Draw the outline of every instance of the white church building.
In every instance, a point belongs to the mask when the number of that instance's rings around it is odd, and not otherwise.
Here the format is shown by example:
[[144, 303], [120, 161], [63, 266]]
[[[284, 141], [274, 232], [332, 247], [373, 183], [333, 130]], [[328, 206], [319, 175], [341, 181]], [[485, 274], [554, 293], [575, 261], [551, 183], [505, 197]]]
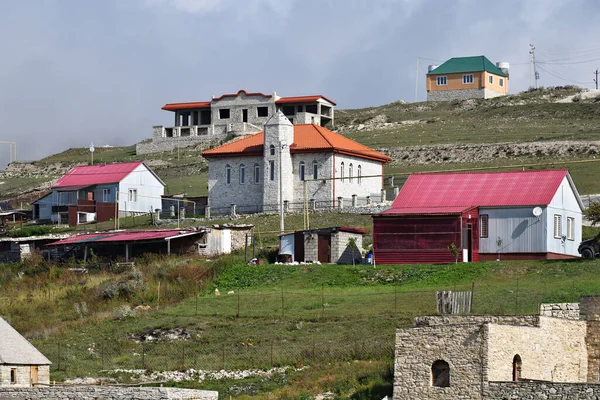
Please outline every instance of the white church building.
[[323, 208], [357, 206], [379, 201], [383, 184], [384, 165], [392, 158], [316, 124], [294, 124], [279, 110], [264, 124], [264, 131], [203, 152], [203, 156], [208, 160], [209, 170], [208, 184], [210, 205], [213, 213], [221, 214], [231, 212], [233, 204], [237, 213], [274, 212], [279, 211], [280, 185], [284, 207], [290, 210], [301, 209], [306, 205], [311, 208]]

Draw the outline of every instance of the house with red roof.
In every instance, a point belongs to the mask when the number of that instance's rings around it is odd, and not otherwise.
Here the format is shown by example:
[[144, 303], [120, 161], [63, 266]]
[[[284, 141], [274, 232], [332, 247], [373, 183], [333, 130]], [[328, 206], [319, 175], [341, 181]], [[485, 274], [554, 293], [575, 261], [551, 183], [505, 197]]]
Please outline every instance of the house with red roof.
[[432, 173], [414, 174], [409, 177], [389, 210], [373, 217], [373, 251], [375, 262], [381, 264], [454, 263], [455, 259], [448, 249], [453, 243], [459, 251], [458, 260], [467, 262], [506, 259], [559, 259], [579, 257], [577, 249], [581, 241], [583, 205], [568, 170], [526, 171], [462, 173]]
[[232, 204], [236, 205], [237, 213], [278, 212], [280, 201], [290, 209], [301, 210], [306, 203], [313, 208], [330, 207], [335, 204], [366, 203], [372, 197], [380, 196], [383, 182], [382, 177], [384, 165], [392, 158], [345, 137], [317, 124], [293, 124], [282, 111], [278, 111], [264, 124], [264, 131], [203, 152], [203, 156], [208, 160], [209, 170], [208, 184], [209, 188], [209, 203], [213, 213], [229, 213]]
[[224, 94], [218, 97], [213, 96], [210, 101], [171, 103], [165, 104], [162, 109], [173, 113], [174, 119], [174, 126], [154, 126], [152, 140], [139, 143], [136, 148], [137, 154], [143, 154], [174, 149], [178, 146], [183, 147], [193, 145], [203, 141], [230, 136], [242, 136], [256, 133], [262, 130], [265, 122], [279, 110], [294, 124], [302, 124], [313, 123], [321, 126], [332, 127], [334, 122], [334, 108], [336, 103], [324, 96], [320, 95], [281, 97], [276, 94], [251, 93], [243, 90], [233, 94]]
[[75, 166], [55, 182], [50, 193], [32, 203], [33, 207], [33, 220], [45, 220], [61, 223], [67, 223], [73, 226], [81, 223], [106, 221], [119, 216], [135, 215], [152, 212], [161, 208], [161, 197], [164, 193], [165, 184], [156, 174], [141, 161], [132, 162]]

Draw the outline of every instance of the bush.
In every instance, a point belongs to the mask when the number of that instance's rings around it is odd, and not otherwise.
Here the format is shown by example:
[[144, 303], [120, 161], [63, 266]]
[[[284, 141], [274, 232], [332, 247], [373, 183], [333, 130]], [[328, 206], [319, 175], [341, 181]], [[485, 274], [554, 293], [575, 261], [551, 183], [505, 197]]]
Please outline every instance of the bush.
[[118, 281], [107, 284], [102, 291], [103, 298], [107, 300], [119, 297], [120, 298], [131, 299], [140, 291], [145, 290], [145, 284], [141, 272], [134, 270], [127, 274], [124, 278]]

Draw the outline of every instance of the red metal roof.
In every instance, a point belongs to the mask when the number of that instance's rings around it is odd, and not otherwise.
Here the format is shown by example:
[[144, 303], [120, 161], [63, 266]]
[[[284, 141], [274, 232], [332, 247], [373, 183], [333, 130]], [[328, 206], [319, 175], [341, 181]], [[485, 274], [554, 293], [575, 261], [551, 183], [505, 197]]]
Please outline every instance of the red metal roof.
[[422, 207], [389, 209], [377, 215], [380, 216], [389, 216], [412, 215], [458, 215], [475, 207], [456, 206], [458, 207]]
[[162, 108], [162, 110], [173, 111], [185, 109], [197, 109], [210, 108], [211, 104], [210, 102], [188, 102], [186, 103], [171, 103], [165, 104]]
[[93, 185], [113, 183], [117, 183], [121, 181], [143, 162], [140, 161], [133, 162], [106, 164], [101, 164], [89, 166], [77, 166], [71, 169], [56, 182], [53, 188], [60, 188], [73, 187], [80, 188]]
[[[368, 147], [318, 125], [312, 124], [305, 124], [301, 125], [294, 125], [294, 142], [290, 147], [291, 154], [298, 153], [333, 152], [385, 162], [391, 161], [391, 158]], [[259, 133], [203, 152], [202, 155], [206, 158], [242, 156], [259, 156], [263, 154], [264, 132]]]
[[548, 205], [557, 191], [562, 181], [568, 175], [568, 170], [539, 170], [531, 171], [489, 172], [467, 173], [434, 173], [414, 174], [409, 177], [391, 207], [385, 214], [404, 214], [411, 213], [413, 209], [418, 213], [438, 213], [443, 209], [450, 210], [454, 213], [472, 207], [533, 206]]
[[90, 243], [106, 243], [123, 242], [150, 241], [163, 240], [167, 238], [174, 238], [191, 234], [201, 233], [204, 231], [171, 229], [164, 229], [160, 230], [125, 231], [119, 232], [111, 232], [84, 234], [75, 236], [48, 244], [48, 246], [67, 245]]

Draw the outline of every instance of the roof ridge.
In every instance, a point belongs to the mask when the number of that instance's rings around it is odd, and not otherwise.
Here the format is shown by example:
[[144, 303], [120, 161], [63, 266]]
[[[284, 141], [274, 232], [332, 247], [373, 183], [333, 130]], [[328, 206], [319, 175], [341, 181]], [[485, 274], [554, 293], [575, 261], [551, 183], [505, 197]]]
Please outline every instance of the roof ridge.
[[323, 138], [330, 146], [333, 149], [335, 149], [335, 147], [320, 129], [319, 129], [320, 127], [313, 123], [314, 124], [311, 124]]

